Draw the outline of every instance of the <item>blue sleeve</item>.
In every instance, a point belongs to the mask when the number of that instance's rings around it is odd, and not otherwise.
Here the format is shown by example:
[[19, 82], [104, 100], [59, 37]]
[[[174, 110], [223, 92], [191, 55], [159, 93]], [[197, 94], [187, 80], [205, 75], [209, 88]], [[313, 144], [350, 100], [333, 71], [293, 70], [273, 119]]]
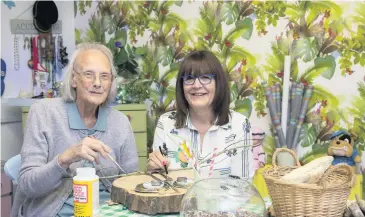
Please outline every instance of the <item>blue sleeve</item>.
[[359, 155], [356, 149], [353, 149], [353, 153], [351, 157], [354, 161], [355, 158], [357, 158], [355, 157]]

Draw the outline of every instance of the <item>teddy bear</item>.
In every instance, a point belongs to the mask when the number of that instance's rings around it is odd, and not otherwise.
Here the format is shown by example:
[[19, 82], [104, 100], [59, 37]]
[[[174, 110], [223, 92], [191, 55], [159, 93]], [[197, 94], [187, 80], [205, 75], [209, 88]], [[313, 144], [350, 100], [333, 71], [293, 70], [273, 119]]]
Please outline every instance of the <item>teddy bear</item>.
[[334, 132], [331, 136], [331, 142], [328, 148], [328, 155], [334, 157], [334, 159], [332, 163], [332, 165], [343, 164], [347, 164], [350, 166], [356, 166], [356, 163], [360, 163], [361, 159], [361, 158], [357, 151], [354, 147], [353, 140], [350, 135], [350, 134], [343, 130], [341, 130]]

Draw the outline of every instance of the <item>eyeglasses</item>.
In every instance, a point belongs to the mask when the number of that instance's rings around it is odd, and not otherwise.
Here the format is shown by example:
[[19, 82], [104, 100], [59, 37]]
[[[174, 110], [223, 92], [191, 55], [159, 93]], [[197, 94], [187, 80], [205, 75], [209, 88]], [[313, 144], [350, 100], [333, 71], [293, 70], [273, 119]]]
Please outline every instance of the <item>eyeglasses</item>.
[[183, 82], [187, 85], [193, 85], [195, 83], [196, 79], [197, 78], [198, 78], [201, 84], [207, 84], [211, 83], [212, 79], [216, 76], [213, 74], [203, 74], [199, 75], [186, 75], [182, 76]]
[[[95, 81], [96, 77], [96, 73], [94, 71], [90, 71], [78, 72], [74, 69], [73, 69], [75, 72], [82, 75], [87, 79], [91, 81]], [[108, 82], [112, 81], [113, 78], [114, 80], [114, 76], [110, 73], [100, 73], [99, 76], [100, 81], [104, 82]]]

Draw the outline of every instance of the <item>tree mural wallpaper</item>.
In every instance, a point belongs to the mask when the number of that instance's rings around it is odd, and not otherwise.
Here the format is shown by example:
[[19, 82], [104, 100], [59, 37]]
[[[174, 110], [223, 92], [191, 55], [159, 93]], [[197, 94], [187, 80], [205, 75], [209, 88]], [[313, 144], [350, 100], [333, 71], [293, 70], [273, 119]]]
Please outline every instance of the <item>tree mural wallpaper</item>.
[[[95, 41], [105, 44], [113, 51], [118, 69], [119, 92], [117, 102], [122, 103], [143, 103], [146, 99], [151, 103], [148, 121], [148, 144], [152, 144], [154, 128], [158, 118], [162, 113], [174, 108], [174, 92], [175, 78], [181, 61], [190, 51], [205, 49], [214, 52], [221, 61], [229, 76], [231, 83], [231, 108], [249, 117], [253, 125], [265, 125], [269, 133], [271, 124], [267, 109], [262, 81], [266, 81], [270, 85], [282, 82], [284, 67], [284, 55], [291, 55], [291, 81], [314, 86], [314, 91], [309, 104], [309, 108], [301, 135], [298, 153], [301, 162], [305, 163], [321, 155], [326, 155], [331, 132], [344, 128], [353, 134], [357, 150], [362, 153], [365, 146], [365, 18], [365, 2], [315, 1], [178, 1], [75, 1], [75, 27], [76, 42]], [[265, 147], [269, 162], [274, 148], [274, 140], [272, 136], [266, 136]]]

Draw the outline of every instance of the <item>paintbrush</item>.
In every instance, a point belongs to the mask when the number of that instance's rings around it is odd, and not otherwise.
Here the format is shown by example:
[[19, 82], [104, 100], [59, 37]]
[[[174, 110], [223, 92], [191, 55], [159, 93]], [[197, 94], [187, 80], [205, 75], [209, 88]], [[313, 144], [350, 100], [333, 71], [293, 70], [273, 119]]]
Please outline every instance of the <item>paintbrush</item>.
[[[165, 170], [166, 174], [168, 174], [167, 165], [166, 167], [166, 163], [164, 160], [165, 164], [163, 165]], [[160, 145], [159, 148], [160, 152], [164, 157], [165, 155], [162, 150]]]
[[120, 169], [122, 173], [126, 173], [122, 168], [113, 158], [110, 154], [106, 152], [107, 156], [111, 159], [114, 164], [116, 164], [116, 166]]

